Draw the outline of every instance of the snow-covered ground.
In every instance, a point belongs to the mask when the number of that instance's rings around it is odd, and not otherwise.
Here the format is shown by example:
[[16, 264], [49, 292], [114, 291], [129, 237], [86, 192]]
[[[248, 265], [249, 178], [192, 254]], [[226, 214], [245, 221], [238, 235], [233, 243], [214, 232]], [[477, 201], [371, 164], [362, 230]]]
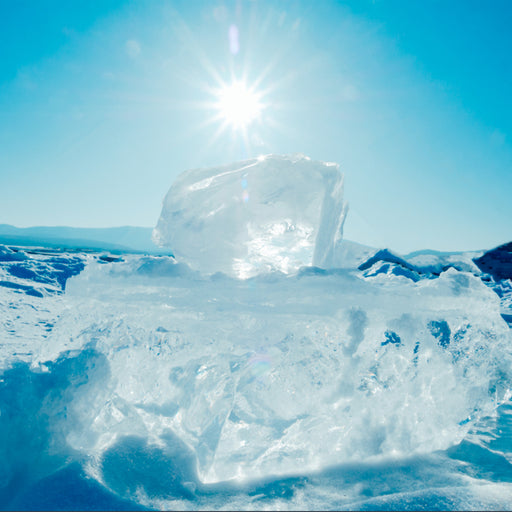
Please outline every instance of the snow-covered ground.
[[[385, 249], [368, 247], [341, 239], [345, 207], [336, 168], [297, 157], [286, 161], [286, 172], [265, 183], [266, 167], [283, 159], [253, 160], [250, 175], [244, 175], [248, 164], [187, 174], [168, 195], [156, 233], [159, 240], [182, 240], [181, 260], [161, 255], [0, 246], [0, 426], [2, 463], [0, 493], [1, 508], [116, 509], [504, 509], [512, 503], [512, 362], [510, 318], [512, 284], [509, 278], [495, 279], [477, 265], [484, 252], [448, 254], [425, 251], [402, 256]], [[220, 211], [208, 205], [201, 220], [196, 192], [215, 183], [218, 177], [232, 179], [217, 192]], [[306, 216], [292, 206], [297, 197], [319, 203]], [[193, 229], [200, 233], [205, 252], [186, 261], [196, 242]], [[234, 209], [254, 208], [235, 219], [224, 233], [221, 228]], [[298, 165], [298, 177], [291, 192], [284, 186]], [[302, 178], [316, 168], [318, 180], [311, 184]], [[181, 233], [172, 233], [170, 219], [174, 218]]]

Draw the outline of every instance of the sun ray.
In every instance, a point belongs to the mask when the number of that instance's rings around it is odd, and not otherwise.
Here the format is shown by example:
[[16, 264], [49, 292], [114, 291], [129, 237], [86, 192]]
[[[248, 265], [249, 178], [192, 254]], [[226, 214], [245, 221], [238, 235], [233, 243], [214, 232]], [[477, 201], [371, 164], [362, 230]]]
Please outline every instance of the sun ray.
[[197, 42], [196, 38], [186, 22], [179, 16], [175, 20], [175, 29], [180, 38], [183, 45], [191, 50], [195, 55], [202, 67], [218, 85], [223, 83], [223, 82], [221, 77], [215, 66], [211, 62], [208, 56], [201, 46]]
[[282, 92], [295, 83], [310, 68], [311, 62], [301, 62], [294, 66], [294, 70], [283, 73], [281, 65], [296, 42], [299, 34], [293, 25], [283, 43], [264, 56], [260, 52], [262, 48], [258, 41], [266, 41], [273, 30], [282, 30], [283, 19], [277, 26], [272, 24], [272, 16], [268, 15], [263, 25], [254, 23], [253, 16], [254, 12], [251, 7], [251, 23], [231, 24], [225, 35], [231, 46], [235, 27], [238, 47], [236, 52], [229, 46], [230, 53], [222, 64], [212, 58], [210, 48], [200, 45], [197, 36], [193, 34], [186, 22], [181, 19], [175, 21], [178, 38], [190, 57], [190, 68], [182, 69], [179, 79], [190, 85], [190, 90], [202, 91], [203, 101], [187, 102], [186, 107], [205, 114], [195, 124], [196, 132], [207, 131], [208, 140], [199, 153], [214, 146], [229, 154], [229, 147], [239, 155], [241, 147], [247, 156], [251, 156], [254, 149], [274, 150], [272, 143], [272, 132], [287, 133], [283, 126], [283, 114], [290, 110], [302, 108], [303, 104], [291, 104], [287, 94], [283, 96]]

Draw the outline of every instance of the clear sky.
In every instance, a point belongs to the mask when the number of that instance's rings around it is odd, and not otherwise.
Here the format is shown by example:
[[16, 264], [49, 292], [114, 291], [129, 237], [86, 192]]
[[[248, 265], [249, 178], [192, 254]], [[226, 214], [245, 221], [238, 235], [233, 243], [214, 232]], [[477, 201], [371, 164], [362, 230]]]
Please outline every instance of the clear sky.
[[[512, 3], [508, 0], [358, 0], [336, 1], [62, 0], [0, 0], [0, 222], [18, 226], [49, 225], [100, 227], [124, 225], [155, 226], [163, 198], [177, 174], [189, 168], [217, 165], [265, 153], [303, 153], [314, 159], [339, 162], [345, 175], [345, 196], [351, 206], [344, 230], [347, 239], [406, 252], [418, 249], [459, 250], [489, 248], [512, 239]], [[263, 107], [258, 117], [243, 130], [225, 126], [214, 106], [221, 83], [228, 87], [233, 79], [242, 81], [258, 95]]]

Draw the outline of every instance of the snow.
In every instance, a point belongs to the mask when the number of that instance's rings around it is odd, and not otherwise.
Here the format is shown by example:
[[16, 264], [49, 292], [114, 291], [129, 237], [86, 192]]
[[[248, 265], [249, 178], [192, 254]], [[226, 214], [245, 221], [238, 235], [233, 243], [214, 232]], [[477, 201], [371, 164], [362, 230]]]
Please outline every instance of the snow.
[[482, 255], [484, 251], [470, 251], [458, 253], [445, 253], [426, 250], [428, 251], [417, 251], [403, 257], [406, 261], [414, 266], [418, 270], [423, 273], [431, 273], [437, 275], [446, 270], [447, 268], [452, 267], [462, 271], [470, 272], [476, 275], [481, 273], [478, 267], [473, 261]]
[[156, 242], [169, 247], [178, 259], [205, 273], [223, 272], [233, 276], [246, 278], [265, 271], [277, 270], [289, 274], [305, 264], [325, 268], [335, 267], [336, 254], [341, 242], [343, 225], [347, 209], [343, 199], [343, 178], [336, 164], [317, 162], [301, 155], [291, 157], [270, 155], [219, 167], [186, 171], [176, 179], [164, 200], [162, 211], [153, 235]]

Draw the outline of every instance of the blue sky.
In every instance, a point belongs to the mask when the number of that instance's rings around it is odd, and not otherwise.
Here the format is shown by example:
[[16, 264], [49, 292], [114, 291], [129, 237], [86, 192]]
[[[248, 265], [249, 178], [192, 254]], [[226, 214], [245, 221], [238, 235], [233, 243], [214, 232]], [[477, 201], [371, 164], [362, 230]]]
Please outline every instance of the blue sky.
[[[19, 226], [52, 225], [99, 227], [122, 225], [155, 226], [163, 197], [176, 176], [185, 169], [220, 164], [264, 153], [304, 153], [315, 159], [339, 162], [346, 177], [345, 196], [351, 205], [344, 232], [348, 239], [405, 252], [423, 248], [461, 250], [488, 248], [512, 239], [512, 30], [512, 3], [508, 1], [421, 1], [379, 0], [327, 1], [238, 1], [16, 0], [0, 0], [0, 222]], [[233, 76], [242, 78], [264, 95], [261, 119], [247, 127], [248, 144], [231, 128], [219, 134], [219, 122], [212, 119], [212, 91], [219, 79], [228, 84]], [[239, 53], [230, 52], [228, 33], [232, 24], [239, 30]]]

